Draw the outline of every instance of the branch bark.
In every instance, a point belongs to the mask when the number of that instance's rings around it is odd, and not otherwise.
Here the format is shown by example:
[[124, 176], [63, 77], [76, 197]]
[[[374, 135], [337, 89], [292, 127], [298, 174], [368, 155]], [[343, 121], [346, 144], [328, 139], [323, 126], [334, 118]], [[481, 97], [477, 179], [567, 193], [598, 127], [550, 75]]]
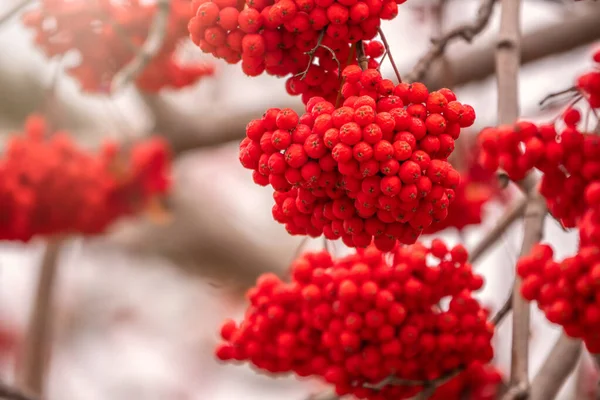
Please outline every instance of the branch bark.
[[[600, 4], [588, 4], [585, 11], [535, 30], [524, 35], [521, 41], [520, 51], [522, 64], [530, 63], [552, 55], [572, 50], [578, 47], [593, 43], [600, 38]], [[475, 49], [459, 56], [449, 57], [449, 64], [454, 74], [454, 83], [458, 86], [466, 83], [479, 81], [489, 77], [495, 71], [495, 56], [493, 47], [484, 47], [479, 49]], [[444, 86], [444, 77], [439, 66], [433, 65], [422, 81], [431, 90], [435, 90]]]
[[50, 351], [52, 339], [53, 300], [58, 263], [57, 264], [60, 248], [60, 239], [49, 239], [43, 255], [34, 303], [27, 329], [18, 378], [19, 385], [41, 396], [44, 390], [44, 374]]
[[115, 92], [135, 79], [159, 52], [162, 47], [166, 35], [171, 5], [171, 0], [157, 0], [156, 5], [157, 9], [155, 14], [146, 39], [140, 50], [131, 61], [120, 70], [113, 78], [111, 86], [111, 94]]
[[422, 79], [430, 68], [435, 60], [444, 54], [445, 49], [449, 44], [457, 39], [462, 39], [468, 42], [472, 41], [474, 37], [481, 33], [488, 24], [493, 11], [496, 0], [482, 0], [481, 4], [478, 10], [476, 19], [470, 24], [465, 24], [454, 28], [441, 37], [432, 39], [432, 45], [430, 49], [417, 63], [413, 69], [405, 78], [409, 82], [418, 81]]
[[566, 380], [574, 370], [581, 355], [582, 351], [582, 341], [570, 338], [563, 333], [559, 338], [554, 346], [546, 358], [541, 368], [532, 381], [529, 400], [551, 400], [555, 398]]

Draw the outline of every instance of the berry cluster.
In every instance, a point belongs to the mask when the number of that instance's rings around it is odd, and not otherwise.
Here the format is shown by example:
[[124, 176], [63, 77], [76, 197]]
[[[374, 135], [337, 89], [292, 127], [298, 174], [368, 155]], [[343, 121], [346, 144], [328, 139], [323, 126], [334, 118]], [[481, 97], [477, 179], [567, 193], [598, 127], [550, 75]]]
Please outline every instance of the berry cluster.
[[[137, 50], [146, 39], [153, 16], [156, 11], [156, 4], [137, 0], [133, 1], [106, 0], [102, 1], [76, 0], [41, 0], [36, 7], [24, 14], [23, 22], [36, 32], [35, 43], [42, 48], [48, 57], [61, 56], [73, 50], [79, 55], [79, 62], [68, 70], [69, 74], [78, 80], [83, 90], [90, 92], [107, 92], [114, 75], [134, 57]], [[159, 52], [137, 78], [135, 82], [140, 89], [150, 92], [155, 92], [165, 87], [180, 88], [195, 83], [199, 78], [214, 74], [214, 65], [205, 63], [200, 63], [193, 65], [183, 65], [177, 58], [175, 53], [179, 43], [187, 36], [186, 23], [192, 15], [189, 0], [172, 0], [170, 4], [169, 22], [162, 47]]]
[[37, 235], [48, 235], [73, 233], [90, 234], [100, 233], [118, 217], [135, 213], [145, 208], [154, 196], [164, 193], [168, 188], [169, 157], [167, 148], [163, 140], [153, 139], [134, 146], [126, 156], [115, 144], [107, 144], [101, 154], [93, 154], [78, 148], [64, 132], [59, 132], [46, 139], [46, 125], [42, 118], [34, 116], [28, 119], [24, 134], [11, 137], [7, 143], [5, 152], [0, 159], [0, 240], [17, 240], [26, 241]]
[[459, 175], [446, 160], [454, 148], [454, 140], [458, 138], [462, 127], [471, 126], [475, 117], [472, 107], [457, 102], [454, 93], [447, 89], [430, 93], [422, 83], [394, 85], [376, 70], [361, 71], [359, 67], [349, 66], [343, 72], [345, 82], [342, 89], [343, 105], [338, 108], [321, 98], [311, 98], [306, 107], [306, 113], [300, 117], [291, 109], [269, 109], [261, 119], [252, 121], [247, 125], [246, 136], [240, 146], [240, 161], [245, 168], [252, 169], [254, 181], [261, 186], [271, 185], [275, 191], [273, 213], [274, 219], [285, 225], [290, 234], [318, 237], [322, 234], [331, 241], [340, 238], [350, 247], [366, 247], [373, 239], [380, 250], [390, 251], [398, 241], [408, 244], [414, 243], [421, 232], [434, 222], [444, 220], [460, 179]]
[[600, 164], [598, 160], [600, 153], [600, 138], [597, 134], [580, 131], [577, 126], [581, 118], [579, 111], [570, 107], [562, 116], [564, 127], [559, 130], [555, 124], [536, 125], [529, 122], [519, 122], [512, 126], [503, 126], [496, 128], [487, 128], [481, 132], [479, 139], [483, 150], [480, 162], [491, 171], [499, 167], [503, 168], [512, 180], [521, 180], [534, 167], [544, 173], [541, 182], [540, 191], [547, 200], [548, 210], [566, 227], [575, 227], [586, 209], [584, 194], [589, 185], [600, 179]]
[[596, 64], [594, 70], [578, 77], [575, 87], [587, 100], [592, 108], [600, 108], [600, 50], [597, 50], [593, 55], [593, 59]]
[[432, 234], [448, 228], [454, 228], [460, 231], [470, 225], [477, 225], [482, 222], [484, 205], [488, 203], [492, 198], [496, 197], [502, 199], [502, 194], [499, 189], [494, 174], [481, 168], [476, 162], [470, 162], [467, 167], [465, 172], [461, 174], [461, 179], [460, 183], [454, 191], [454, 199], [449, 208], [448, 215], [446, 219], [433, 223], [430, 227], [424, 230], [424, 234]]
[[523, 279], [521, 290], [522, 296], [529, 301], [537, 301], [538, 306], [544, 313], [549, 321], [561, 325], [567, 335], [582, 339], [591, 353], [600, 353], [600, 307], [598, 303], [598, 288], [600, 284], [600, 249], [597, 243], [582, 245], [576, 255], [557, 262], [553, 260], [553, 251], [550, 246], [543, 244], [537, 244], [528, 256], [522, 257], [517, 264], [517, 272]]
[[[291, 267], [291, 283], [283, 282], [273, 274], [262, 275], [247, 296], [251, 303], [240, 325], [229, 319], [222, 326], [221, 333], [225, 342], [216, 349], [217, 357], [222, 360], [248, 361], [258, 368], [273, 373], [294, 373], [300, 376], [318, 376], [333, 384], [339, 395], [352, 394], [359, 398], [377, 400], [408, 398], [420, 391], [423, 386], [387, 383], [395, 378], [417, 381], [432, 380], [458, 368], [466, 368], [477, 362], [486, 363], [494, 356], [491, 344], [494, 328], [487, 320], [487, 313], [471, 295], [483, 286], [483, 279], [472, 271], [466, 250], [460, 245], [450, 249], [440, 240], [434, 240], [429, 248], [420, 243], [405, 247], [396, 247], [391, 256], [371, 246], [336, 261], [325, 251], [304, 254], [294, 261]], [[446, 311], [440, 308], [440, 304], [448, 304]]]
[[[356, 64], [356, 41], [373, 39], [377, 34], [381, 19], [391, 19], [397, 15], [397, 3], [402, 3], [406, 0], [246, 0], [194, 0], [192, 5], [195, 15], [190, 21], [188, 27], [192, 41], [203, 51], [232, 64], [240, 62], [243, 72], [250, 76], [258, 76], [264, 72], [279, 77], [290, 76], [286, 85], [289, 95], [301, 95], [305, 105], [311, 97], [320, 96], [334, 103], [340, 85], [339, 76], [340, 65], [350, 63]], [[375, 68], [379, 65], [374, 59], [383, 55], [384, 49], [380, 42], [374, 41], [367, 44], [365, 48], [366, 55], [371, 57], [370, 67]]]

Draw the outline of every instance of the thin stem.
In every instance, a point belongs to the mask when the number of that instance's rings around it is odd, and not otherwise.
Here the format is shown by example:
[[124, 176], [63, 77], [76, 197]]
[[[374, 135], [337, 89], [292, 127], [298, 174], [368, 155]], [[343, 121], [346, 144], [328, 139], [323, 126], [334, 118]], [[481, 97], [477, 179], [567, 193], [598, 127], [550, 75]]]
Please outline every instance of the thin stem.
[[21, 1], [17, 3], [13, 6], [5, 13], [1, 16], [0, 17], [0, 25], [4, 24], [6, 22], [16, 15], [18, 13], [24, 8], [28, 6], [30, 4], [34, 2], [34, 0], [21, 0]]
[[554, 98], [565, 94], [574, 93], [578, 90], [574, 86], [567, 89], [549, 94], [542, 99], [539, 103], [539, 106], [544, 106], [545, 103]]
[[385, 54], [387, 54], [394, 71], [394, 72], [399, 83], [403, 82], [401, 76], [394, 59], [387, 40], [384, 33], [381, 28], [378, 28], [378, 31], [385, 48], [386, 52]]
[[365, 54], [364, 45], [364, 44], [362, 40], [357, 42], [357, 58], [358, 64], [363, 71], [367, 69], [368, 69], [368, 59]]
[[111, 92], [113, 93], [130, 82], [135, 80], [136, 78], [160, 51], [163, 45], [167, 31], [167, 27], [171, 8], [171, 0], [157, 0], [156, 5], [157, 9], [148, 33], [146, 40], [135, 57], [114, 76], [111, 86]]
[[411, 72], [405, 77], [407, 82], [422, 80], [434, 61], [443, 54], [447, 46], [453, 41], [457, 39], [462, 39], [470, 43], [477, 35], [481, 33], [488, 24], [491, 17], [496, 0], [482, 0], [481, 4], [478, 10], [476, 20], [472, 23], [459, 26], [451, 30], [439, 39], [432, 39], [432, 45], [430, 49], [417, 63]]
[[325, 34], [325, 30], [322, 30], [319, 35], [316, 45], [310, 50], [305, 53], [305, 54], [309, 55], [309, 60], [307, 66], [305, 70], [295, 75], [296, 76], [300, 76], [300, 79], [304, 79], [306, 76], [310, 68], [315, 57], [316, 52], [321, 45], [322, 42]]
[[490, 321], [496, 326], [501, 323], [506, 316], [511, 311], [512, 307], [512, 300], [513, 294], [511, 290], [511, 293], [504, 304], [502, 306], [498, 311], [491, 319]]
[[469, 252], [470, 256], [469, 262], [474, 263], [478, 261], [481, 256], [495, 243], [499, 240], [502, 235], [512, 224], [516, 220], [523, 215], [527, 202], [527, 198], [523, 197], [516, 202], [508, 209], [507, 209], [494, 226], [474, 248]]
[[44, 390], [44, 372], [48, 361], [52, 339], [53, 300], [58, 263], [57, 264], [60, 248], [60, 239], [49, 239], [43, 255], [33, 308], [28, 325], [22, 355], [22, 362], [19, 379], [19, 386], [26, 388], [37, 394], [42, 395]]

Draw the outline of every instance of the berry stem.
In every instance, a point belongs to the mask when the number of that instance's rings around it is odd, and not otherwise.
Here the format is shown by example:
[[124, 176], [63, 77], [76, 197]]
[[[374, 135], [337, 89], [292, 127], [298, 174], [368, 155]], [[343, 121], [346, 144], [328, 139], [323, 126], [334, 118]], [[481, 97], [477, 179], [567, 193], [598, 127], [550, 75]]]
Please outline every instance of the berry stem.
[[574, 93], [576, 92], [576, 86], [575, 88], [574, 86], [567, 89], [549, 94], [546, 96], [538, 103], [540, 107], [543, 107], [545, 103], [554, 98], [565, 94]]
[[[338, 93], [336, 99], [335, 107], [338, 108], [341, 100], [342, 94], [342, 88], [345, 82], [345, 78], [343, 78], [340, 73], [340, 84], [338, 89]], [[357, 46], [357, 44], [353, 43], [350, 48], [350, 52], [347, 60], [345, 66], [349, 66], [353, 59], [354, 59]]]
[[57, 272], [58, 260], [61, 244], [60, 239], [50, 239], [47, 243], [41, 263], [40, 272], [33, 308], [28, 324], [22, 354], [21, 370], [19, 376], [20, 386], [27, 388], [37, 394], [42, 396], [44, 388], [44, 375], [50, 348], [53, 316], [53, 299]]
[[530, 400], [542, 400], [555, 398], [566, 380], [575, 368], [582, 352], [582, 345], [581, 340], [570, 338], [563, 332], [542, 364], [542, 367], [533, 379], [530, 391]]
[[113, 93], [127, 84], [136, 79], [136, 78], [159, 52], [163, 45], [167, 31], [167, 26], [171, 9], [171, 0], [157, 0], [156, 5], [157, 8], [146, 40], [135, 57], [116, 74], [112, 80], [110, 92]]
[[306, 76], [310, 68], [315, 57], [316, 52], [319, 47], [323, 47], [330, 51], [333, 55], [335, 60], [340, 64], [336, 57], [335, 59], [335, 54], [332, 49], [331, 49], [326, 46], [322, 46], [322, 42], [325, 34], [325, 30], [322, 30], [319, 35], [316, 45], [310, 50], [305, 53], [305, 54], [309, 55], [309, 59], [308, 64], [305, 70], [295, 75], [300, 77], [300, 79], [304, 79]]
[[364, 45], [364, 44], [362, 40], [357, 42], [357, 47], [356, 45], [357, 51], [357, 58], [358, 64], [363, 71], [368, 69], [368, 59], [365, 54]]
[[[402, 79], [394, 59], [387, 40], [385, 35], [381, 28], [378, 28], [378, 31], [385, 48], [386, 52], [385, 52], [384, 56], [387, 55], [391, 63], [397, 79], [399, 83], [402, 83]], [[383, 57], [382, 60], [383, 62]]]

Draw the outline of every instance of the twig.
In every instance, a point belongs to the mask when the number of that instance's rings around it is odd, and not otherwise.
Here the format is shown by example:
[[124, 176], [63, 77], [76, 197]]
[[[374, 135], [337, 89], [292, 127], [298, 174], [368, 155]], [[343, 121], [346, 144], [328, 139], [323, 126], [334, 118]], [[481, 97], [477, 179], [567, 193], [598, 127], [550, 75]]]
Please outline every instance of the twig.
[[60, 247], [60, 239], [49, 239], [43, 255], [38, 283], [33, 308], [28, 325], [23, 348], [21, 369], [19, 379], [19, 386], [26, 388], [39, 395], [43, 395], [44, 385], [44, 374], [51, 346], [53, 305], [53, 299], [57, 269], [57, 263]]
[[512, 290], [509, 296], [505, 302], [495, 315], [491, 318], [491, 322], [496, 326], [500, 323], [511, 310], [512, 308], [512, 303], [513, 293]]
[[37, 398], [33, 395], [25, 393], [24, 392], [0, 382], [0, 399], [13, 400], [37, 400]]
[[159, 52], [162, 47], [166, 34], [168, 21], [171, 8], [171, 0], [157, 0], [156, 5], [157, 9], [148, 33], [146, 40], [135, 57], [114, 76], [111, 86], [111, 92], [113, 93], [135, 79]]
[[[322, 42], [325, 34], [325, 30], [322, 30], [318, 38], [316, 45], [310, 50], [304, 53], [309, 56], [309, 60], [307, 64], [307, 66], [305, 70], [295, 75], [296, 76], [300, 76], [300, 79], [304, 79], [306, 76], [310, 68], [315, 57], [316, 52], [321, 45]], [[332, 50], [328, 48], [330, 51]], [[338, 64], [339, 66], [339, 62], [338, 60]], [[335, 53], [334, 56], [335, 58]]]
[[363, 71], [367, 69], [368, 69], [368, 59], [365, 54], [364, 45], [364, 44], [362, 40], [357, 42], [357, 58], [358, 64]]
[[0, 17], [0, 25], [2, 25], [13, 17], [23, 9], [33, 2], [35, 0], [22, 0], [16, 4], [12, 7], [4, 14]]
[[554, 399], [566, 380], [575, 368], [582, 352], [582, 345], [581, 340], [571, 339], [563, 333], [559, 338], [554, 346], [546, 358], [541, 368], [532, 381], [529, 400], [547, 400]]
[[428, 52], [419, 60], [411, 72], [405, 77], [408, 82], [420, 80], [423, 78], [433, 62], [443, 54], [448, 44], [453, 41], [460, 38], [470, 43], [487, 25], [490, 19], [496, 0], [483, 0], [478, 10], [476, 20], [472, 23], [459, 26], [451, 30], [442, 37], [438, 39], [432, 39], [432, 46]]
[[527, 197], [521, 198], [504, 213], [494, 226], [475, 247], [474, 249], [469, 252], [470, 256], [470, 263], [474, 263], [497, 241], [513, 222], [523, 215], [527, 202]]
[[573, 86], [567, 89], [549, 94], [542, 99], [539, 103], [539, 106], [543, 106], [546, 102], [556, 97], [573, 92], [576, 92], [577, 88]]
[[[389, 44], [386, 38], [384, 33], [381, 28], [377, 28], [385, 49], [385, 53], [388, 57], [392, 66], [397, 79], [399, 83], [402, 82], [401, 76], [398, 69], [392, 54], [390, 50]], [[382, 60], [383, 62], [383, 57]]]

